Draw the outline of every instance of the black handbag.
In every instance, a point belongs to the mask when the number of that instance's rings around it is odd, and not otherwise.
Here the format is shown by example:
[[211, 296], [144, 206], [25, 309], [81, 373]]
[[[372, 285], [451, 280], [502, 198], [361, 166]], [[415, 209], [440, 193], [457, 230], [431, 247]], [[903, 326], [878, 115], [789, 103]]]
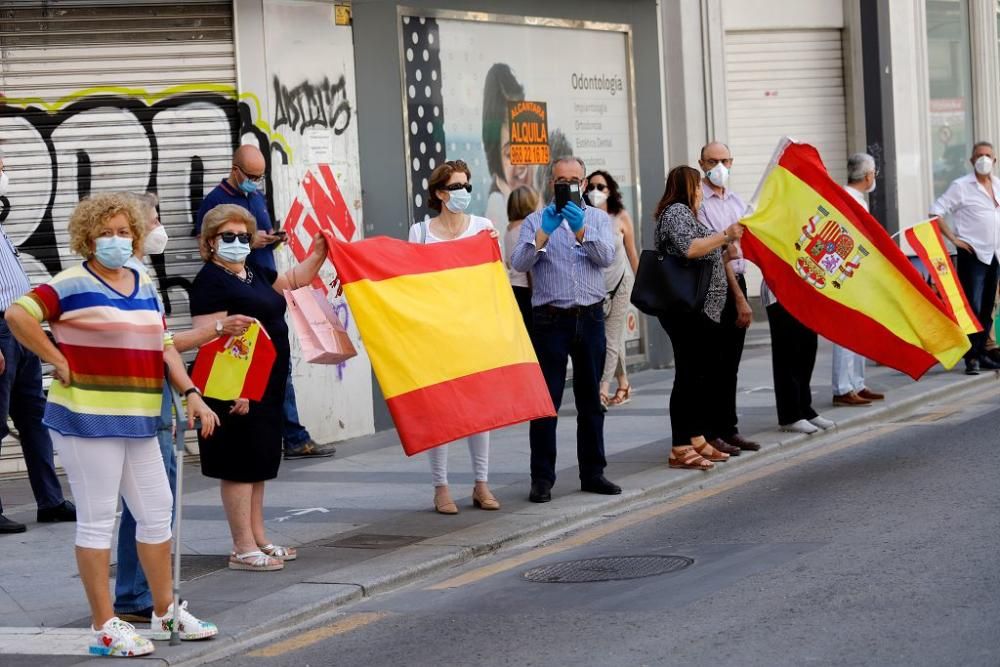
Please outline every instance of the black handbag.
[[692, 260], [654, 250], [642, 250], [630, 302], [644, 313], [653, 316], [660, 316], [669, 313], [698, 312], [702, 310], [711, 280], [713, 268], [711, 261]]

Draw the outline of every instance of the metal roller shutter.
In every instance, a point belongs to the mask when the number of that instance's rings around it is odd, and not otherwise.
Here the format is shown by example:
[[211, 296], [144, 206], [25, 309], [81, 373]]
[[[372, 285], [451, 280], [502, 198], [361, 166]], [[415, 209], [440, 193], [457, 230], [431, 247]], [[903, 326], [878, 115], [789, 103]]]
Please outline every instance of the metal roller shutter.
[[[192, 232], [193, 216], [205, 195], [229, 169], [231, 154], [240, 134], [232, 8], [229, 2], [189, 0], [178, 2], [82, 2], [50, 0], [0, 4], [0, 143], [11, 184], [6, 197], [0, 197], [0, 217], [34, 285], [77, 260], [67, 249], [67, 220], [77, 201], [90, 193], [113, 190], [152, 191], [160, 195], [160, 216], [172, 240], [166, 254], [152, 258], [159, 286], [170, 311], [171, 326], [185, 328], [189, 321], [186, 288], [201, 264]], [[5, 448], [3, 471], [11, 471], [10, 451]]]
[[[780, 138], [785, 135], [815, 145], [819, 150], [830, 173], [841, 183], [846, 178], [847, 142], [847, 115], [845, 95], [842, 39], [840, 29], [732, 31], [726, 33], [726, 81], [729, 142], [735, 161], [730, 186], [748, 200], [752, 196]], [[755, 294], [761, 280], [755, 266], [747, 276], [751, 294]]]

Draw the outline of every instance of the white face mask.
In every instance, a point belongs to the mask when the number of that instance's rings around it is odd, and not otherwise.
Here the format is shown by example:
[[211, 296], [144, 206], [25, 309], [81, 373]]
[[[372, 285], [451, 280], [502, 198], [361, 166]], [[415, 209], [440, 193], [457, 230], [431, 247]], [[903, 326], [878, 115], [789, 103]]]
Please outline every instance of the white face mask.
[[9, 177], [6, 171], [0, 173], [0, 197], [6, 194], [9, 184]]
[[994, 163], [992, 157], [984, 155], [977, 159], [974, 166], [977, 173], [981, 175], [988, 175], [992, 173]]
[[165, 229], [162, 224], [157, 226], [147, 234], [143, 241], [143, 250], [145, 254], [150, 255], [161, 254], [165, 251], [169, 238]]
[[592, 206], [596, 207], [600, 207], [608, 200], [608, 193], [597, 189], [595, 189], [586, 194]]
[[730, 171], [724, 164], [718, 163], [716, 166], [709, 170], [706, 174], [710, 182], [717, 187], [723, 188], [727, 187]]

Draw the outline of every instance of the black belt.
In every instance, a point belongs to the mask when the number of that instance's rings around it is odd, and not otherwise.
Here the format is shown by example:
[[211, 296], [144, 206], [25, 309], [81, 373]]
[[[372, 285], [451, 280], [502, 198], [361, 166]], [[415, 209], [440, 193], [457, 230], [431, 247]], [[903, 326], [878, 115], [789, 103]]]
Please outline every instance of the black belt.
[[599, 310], [603, 311], [603, 301], [586, 306], [575, 306], [568, 308], [562, 308], [550, 305], [544, 305], [536, 307], [536, 309], [559, 315], [566, 315], [577, 316]]

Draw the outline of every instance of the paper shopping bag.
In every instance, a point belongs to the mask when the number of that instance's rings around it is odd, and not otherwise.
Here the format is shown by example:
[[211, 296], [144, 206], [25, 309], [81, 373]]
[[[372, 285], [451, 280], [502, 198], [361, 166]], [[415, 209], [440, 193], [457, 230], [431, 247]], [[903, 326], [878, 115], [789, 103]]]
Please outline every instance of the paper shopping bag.
[[356, 351], [345, 328], [322, 292], [314, 288], [306, 286], [292, 291], [283, 290], [294, 329], [299, 340], [304, 358], [310, 363], [325, 364], [337, 364], [357, 355]]

